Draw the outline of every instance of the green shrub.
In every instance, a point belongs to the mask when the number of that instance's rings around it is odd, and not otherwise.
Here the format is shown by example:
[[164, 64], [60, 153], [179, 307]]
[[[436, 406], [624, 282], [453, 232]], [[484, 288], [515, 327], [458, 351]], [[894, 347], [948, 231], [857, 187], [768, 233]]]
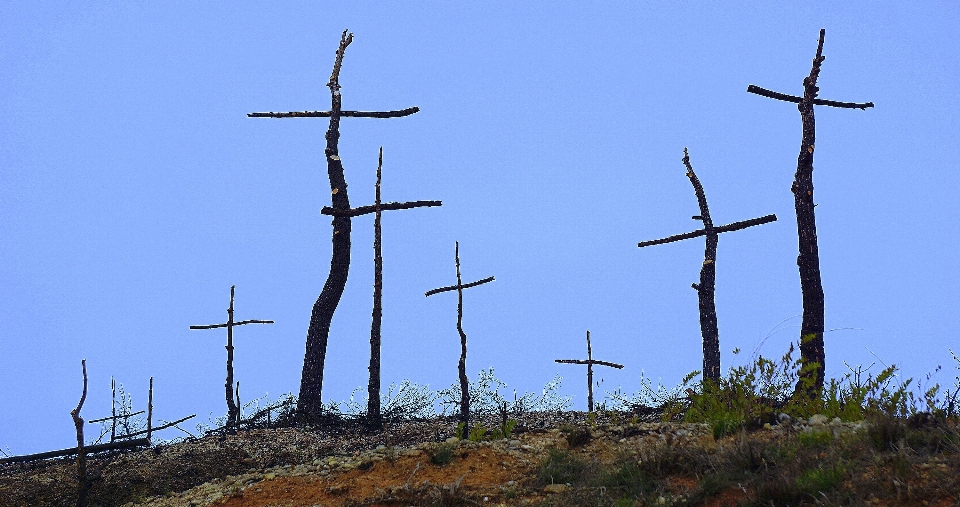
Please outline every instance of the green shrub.
[[427, 449], [427, 452], [430, 457], [431, 463], [438, 466], [444, 466], [448, 464], [452, 461], [453, 457], [454, 444], [443, 443]]

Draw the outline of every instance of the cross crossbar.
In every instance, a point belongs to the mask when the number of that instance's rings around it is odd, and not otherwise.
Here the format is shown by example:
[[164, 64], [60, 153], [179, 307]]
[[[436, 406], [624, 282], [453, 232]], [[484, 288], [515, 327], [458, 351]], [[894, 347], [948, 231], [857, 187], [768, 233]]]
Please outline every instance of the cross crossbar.
[[[340, 111], [339, 116], [344, 117], [385, 118], [394, 118], [408, 116], [419, 112], [419, 107], [411, 107], [406, 109], [391, 111]], [[247, 114], [248, 117], [257, 118], [283, 118], [306, 117], [316, 117], [327, 118], [333, 115], [332, 111], [294, 111], [292, 112], [256, 112]]]
[[429, 297], [430, 296], [439, 293], [449, 291], [468, 288], [484, 284], [495, 280], [495, 276], [493, 276], [477, 281], [465, 284], [461, 284], [439, 288], [430, 290], [425, 293], [425, 296]]
[[620, 364], [604, 361], [598, 360], [578, 360], [572, 359], [568, 360], [558, 359], [554, 361], [558, 363], [575, 364], [595, 365], [600, 365], [621, 369], [625, 366]]
[[427, 207], [442, 206], [442, 201], [432, 200], [422, 200], [420, 201], [413, 201], [401, 203], [397, 202], [384, 203], [379, 205], [373, 205], [363, 206], [346, 210], [339, 210], [326, 206], [321, 209], [321, 214], [337, 217], [355, 217], [371, 213], [375, 213], [378, 210], [394, 210], [409, 209], [419, 207]]
[[276, 322], [269, 320], [246, 320], [242, 321], [230, 323], [230, 322], [221, 324], [205, 325], [190, 326], [190, 329], [206, 329], [221, 328], [231, 326], [236, 326], [250, 324], [272, 324]]
[[[735, 222], [718, 227], [713, 227], [713, 232], [719, 233], [730, 232], [778, 220], [775, 214], [765, 216], [747, 220]], [[660, 239], [640, 242], [637, 247], [643, 247], [674, 242], [706, 235], [709, 231], [706, 228]], [[694, 217], [694, 219], [700, 219], [699, 215]]]
[[[752, 84], [748, 85], [747, 92], [779, 100], [796, 103], [802, 102], [803, 98], [796, 96], [781, 93], [765, 89], [761, 87]], [[815, 98], [811, 101], [813, 105], [822, 105], [840, 108], [844, 108], [859, 109], [863, 110], [874, 107], [873, 102], [861, 103], [842, 102]]]

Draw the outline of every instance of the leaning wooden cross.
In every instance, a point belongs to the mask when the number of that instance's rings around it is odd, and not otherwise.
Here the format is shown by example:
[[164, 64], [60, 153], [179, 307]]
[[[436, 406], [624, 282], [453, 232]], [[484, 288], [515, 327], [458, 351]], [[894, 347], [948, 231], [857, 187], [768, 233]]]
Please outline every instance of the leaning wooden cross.
[[371, 352], [369, 371], [367, 421], [372, 427], [381, 427], [380, 394], [380, 359], [381, 337], [382, 299], [382, 262], [381, 239], [381, 210], [387, 210], [408, 209], [418, 207], [442, 206], [442, 201], [416, 201], [401, 203], [381, 203], [381, 179], [383, 156], [383, 148], [380, 149], [375, 192], [375, 204], [347, 210], [338, 210], [331, 207], [322, 208], [321, 213], [326, 215], [354, 217], [370, 213], [375, 213], [374, 229], [375, 233], [374, 244], [375, 256], [374, 263], [375, 269], [374, 298], [370, 344]]
[[621, 369], [625, 367], [620, 364], [592, 359], [592, 351], [590, 339], [590, 333], [587, 329], [587, 341], [588, 357], [586, 360], [568, 359], [557, 359], [554, 361], [558, 363], [577, 364], [587, 364], [588, 400], [588, 411], [592, 413], [594, 409], [593, 396], [593, 364], [600, 365]]
[[234, 322], [234, 304], [235, 286], [231, 286], [230, 303], [228, 309], [228, 320], [226, 323], [209, 325], [191, 325], [189, 329], [202, 329], [227, 328], [227, 346], [226, 344], [227, 355], [226, 398], [228, 409], [228, 415], [227, 426], [232, 427], [239, 424], [239, 409], [238, 404], [234, 402], [233, 389], [233, 327], [248, 324], [274, 324], [273, 320], [247, 320], [238, 322]]
[[[325, 359], [331, 322], [345, 287], [349, 272], [350, 254], [351, 215], [338, 214], [333, 217], [332, 241], [333, 245], [330, 269], [327, 279], [313, 307], [307, 333], [304, 361], [297, 405], [298, 419], [307, 420], [319, 417], [323, 410], [321, 397]], [[329, 118], [329, 125], [325, 135], [326, 143], [325, 154], [332, 199], [332, 208], [340, 212], [351, 211], [343, 167], [338, 150], [340, 119], [346, 117], [369, 118], [395, 118], [408, 116], [418, 112], [420, 108], [414, 107], [392, 111], [354, 111], [341, 109], [342, 100], [339, 76], [345, 50], [353, 39], [353, 34], [344, 29], [337, 51], [331, 76], [327, 85], [331, 93], [331, 109], [326, 111], [262, 112], [249, 113], [247, 117], [260, 118], [291, 118], [314, 117]], [[390, 207], [389, 203], [381, 209], [406, 209], [403, 207]], [[352, 210], [358, 214], [369, 206]]]
[[815, 143], [815, 124], [814, 105], [822, 105], [840, 108], [864, 110], [875, 106], [872, 102], [853, 103], [819, 99], [817, 82], [824, 57], [822, 53], [825, 31], [821, 28], [816, 56], [813, 61], [810, 74], [803, 79], [804, 95], [800, 97], [779, 93], [753, 85], [748, 86], [747, 92], [778, 100], [797, 103], [802, 123], [802, 136], [797, 168], [791, 190], [794, 195], [797, 220], [799, 251], [797, 261], [801, 283], [803, 310], [800, 341], [801, 367], [795, 392], [806, 391], [810, 394], [817, 392], [823, 387], [825, 374], [824, 327], [824, 296], [820, 272], [812, 178]]
[[457, 290], [458, 294], [458, 314], [457, 327], [461, 340], [461, 354], [458, 366], [461, 396], [460, 418], [463, 425], [462, 437], [466, 438], [469, 434], [469, 398], [468, 382], [465, 365], [467, 349], [467, 339], [462, 327], [463, 290], [472, 287], [495, 281], [493, 276], [474, 282], [463, 284], [461, 279], [458, 242], [455, 242], [455, 257], [457, 280], [457, 285], [433, 289], [425, 293], [426, 297], [443, 292]]
[[700, 276], [700, 283], [693, 283], [691, 287], [698, 291], [700, 323], [703, 343], [703, 380], [719, 381], [720, 375], [720, 359], [719, 336], [714, 298], [715, 290], [715, 271], [716, 255], [719, 233], [733, 231], [770, 222], [776, 221], [778, 217], [774, 214], [748, 220], [714, 228], [703, 188], [691, 165], [687, 149], [685, 147], [682, 161], [687, 170], [686, 174], [691, 182], [698, 200], [700, 215], [691, 216], [693, 220], [701, 220], [705, 228], [692, 232], [657, 240], [641, 242], [637, 247], [642, 247], [672, 242], [705, 235], [706, 239], [705, 253]]

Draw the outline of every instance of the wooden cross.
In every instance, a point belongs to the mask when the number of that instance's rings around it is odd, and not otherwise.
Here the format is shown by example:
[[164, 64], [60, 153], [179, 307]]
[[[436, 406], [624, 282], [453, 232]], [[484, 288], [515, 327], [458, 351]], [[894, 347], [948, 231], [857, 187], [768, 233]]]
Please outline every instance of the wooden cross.
[[558, 363], [575, 364], [587, 364], [588, 402], [588, 411], [592, 413], [594, 409], [593, 394], [593, 371], [592, 369], [594, 364], [612, 367], [618, 369], [624, 368], [625, 366], [615, 363], [597, 360], [592, 359], [592, 351], [590, 339], [590, 333], [588, 329], [586, 333], [587, 339], [588, 358], [586, 360], [568, 359], [557, 359], [554, 361]]
[[226, 390], [226, 398], [228, 409], [228, 417], [227, 426], [234, 426], [239, 424], [239, 406], [234, 402], [233, 391], [233, 327], [248, 324], [274, 324], [273, 320], [249, 320], [234, 322], [234, 306], [235, 286], [231, 286], [230, 303], [227, 310], [228, 314], [228, 320], [226, 323], [209, 325], [191, 325], [189, 329], [202, 329], [227, 328], [227, 343], [226, 347], [227, 353], [227, 373], [225, 386]]
[[719, 336], [714, 296], [715, 292], [715, 271], [716, 253], [719, 233], [733, 231], [778, 220], [775, 214], [730, 224], [719, 227], [714, 227], [703, 188], [690, 163], [687, 148], [684, 148], [684, 156], [682, 160], [687, 170], [686, 175], [690, 180], [695, 192], [700, 210], [700, 215], [692, 216], [693, 220], [700, 220], [705, 228], [693, 232], [672, 236], [667, 238], [639, 243], [638, 247], [662, 244], [705, 235], [706, 239], [705, 253], [700, 276], [700, 283], [693, 283], [691, 287], [698, 291], [700, 323], [703, 342], [703, 378], [718, 381], [720, 377], [720, 359]]
[[775, 99], [798, 104], [802, 125], [802, 136], [797, 168], [791, 190], [794, 195], [797, 220], [799, 251], [797, 261], [801, 283], [803, 310], [800, 345], [801, 361], [800, 377], [795, 392], [803, 390], [811, 394], [818, 391], [823, 387], [825, 372], [825, 356], [823, 336], [824, 328], [824, 297], [820, 271], [812, 177], [815, 145], [815, 124], [814, 105], [820, 105], [863, 110], [874, 107], [874, 103], [851, 103], [819, 99], [817, 82], [824, 56], [822, 52], [826, 30], [821, 29], [816, 55], [809, 75], [803, 78], [804, 95], [800, 97], [775, 92], [753, 85], [748, 85], [747, 92]]
[[458, 290], [458, 314], [457, 327], [461, 340], [461, 354], [458, 366], [459, 378], [461, 389], [461, 397], [460, 418], [463, 425], [463, 431], [462, 436], [466, 439], [469, 435], [469, 398], [468, 382], [465, 365], [467, 349], [467, 338], [462, 327], [463, 289], [478, 286], [495, 280], [494, 276], [463, 285], [460, 270], [459, 251], [458, 242], [455, 242], [455, 260], [457, 279], [457, 285], [438, 288], [430, 290], [425, 293], [426, 297], [447, 291]]
[[[348, 197], [343, 167], [338, 150], [340, 119], [346, 117], [371, 118], [395, 118], [408, 116], [419, 112], [419, 107], [413, 107], [392, 111], [345, 111], [341, 109], [342, 100], [339, 76], [345, 51], [353, 39], [353, 34], [344, 29], [336, 54], [333, 69], [327, 86], [331, 93], [331, 109], [327, 111], [265, 112], [249, 113], [247, 117], [260, 118], [293, 118], [314, 117], [329, 118], [329, 125], [325, 135], [326, 142], [325, 155], [332, 199], [332, 208], [324, 208], [326, 214], [333, 216], [332, 252], [331, 267], [326, 281], [313, 307], [307, 333], [306, 345], [297, 410], [300, 420], [318, 418], [324, 409], [321, 398], [325, 358], [331, 322], [345, 287], [349, 272], [351, 223], [350, 217], [374, 211], [373, 207], [364, 207], [351, 210]], [[386, 203], [380, 209], [407, 209], [411, 203]]]
[[355, 217], [370, 213], [375, 213], [374, 231], [375, 269], [374, 298], [370, 344], [371, 348], [368, 389], [368, 408], [367, 413], [368, 423], [374, 427], [380, 427], [382, 422], [380, 411], [380, 358], [381, 336], [382, 300], [382, 265], [381, 232], [381, 210], [411, 209], [409, 208], [441, 206], [442, 201], [422, 201], [381, 203], [381, 179], [383, 155], [383, 148], [380, 147], [377, 175], [377, 182], [375, 188], [375, 204], [346, 210], [339, 210], [329, 207], [322, 208], [321, 213], [326, 215]]

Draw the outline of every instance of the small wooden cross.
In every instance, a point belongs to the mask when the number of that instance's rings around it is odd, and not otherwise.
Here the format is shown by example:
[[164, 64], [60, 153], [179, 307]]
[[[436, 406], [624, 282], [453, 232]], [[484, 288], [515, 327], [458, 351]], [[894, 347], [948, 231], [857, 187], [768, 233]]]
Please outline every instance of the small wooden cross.
[[230, 303], [228, 309], [228, 320], [226, 323], [209, 325], [191, 325], [189, 329], [210, 329], [227, 327], [227, 343], [226, 347], [227, 353], [227, 373], [225, 386], [226, 390], [226, 398], [228, 409], [228, 417], [227, 426], [236, 426], [239, 422], [239, 409], [237, 405], [234, 401], [233, 392], [233, 327], [248, 324], [274, 324], [273, 320], [247, 320], [238, 322], [234, 322], [234, 304], [235, 286], [231, 286]]
[[438, 288], [430, 290], [425, 293], [426, 297], [443, 292], [457, 290], [458, 294], [458, 313], [457, 328], [461, 338], [461, 354], [458, 367], [461, 390], [461, 404], [460, 417], [464, 427], [462, 435], [466, 439], [469, 434], [469, 400], [468, 381], [465, 366], [467, 347], [467, 339], [462, 327], [463, 289], [477, 286], [496, 280], [493, 276], [463, 285], [460, 270], [459, 251], [458, 242], [455, 242], [455, 259], [457, 279], [457, 285]]
[[592, 368], [594, 364], [612, 367], [618, 369], [625, 368], [620, 364], [592, 359], [592, 351], [590, 339], [590, 333], [588, 329], [586, 333], [588, 356], [587, 360], [567, 359], [557, 359], [554, 361], [558, 363], [575, 364], [587, 364], [588, 402], [588, 411], [592, 413], [594, 409], [593, 394], [593, 372]]

